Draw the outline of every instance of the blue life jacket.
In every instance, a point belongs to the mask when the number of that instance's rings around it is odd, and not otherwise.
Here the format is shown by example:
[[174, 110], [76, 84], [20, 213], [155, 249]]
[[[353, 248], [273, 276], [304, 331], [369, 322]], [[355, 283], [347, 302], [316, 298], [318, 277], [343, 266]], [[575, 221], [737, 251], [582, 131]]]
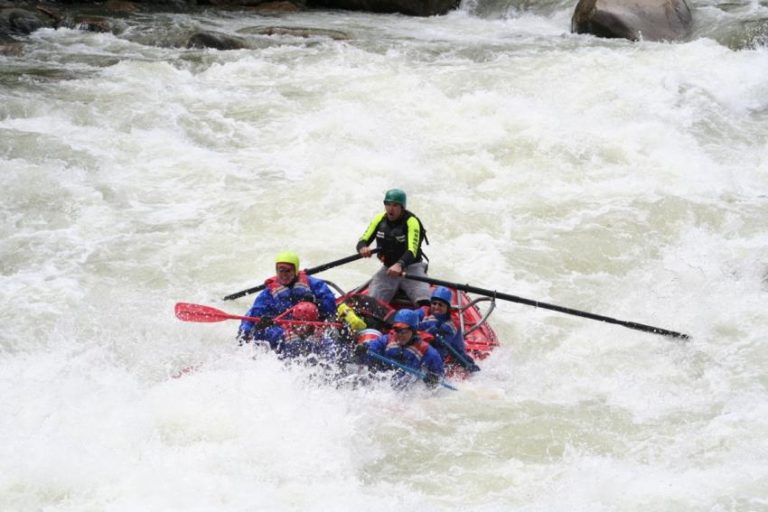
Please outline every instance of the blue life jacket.
[[461, 356], [468, 360], [472, 360], [466, 353], [465, 345], [463, 337], [453, 321], [450, 313], [439, 315], [425, 312], [423, 308], [417, 310], [422, 318], [418, 326], [418, 330], [431, 334], [436, 340], [431, 344], [440, 354], [444, 358], [447, 356], [455, 357], [452, 351], [444, 345], [448, 344]]
[[[274, 318], [303, 300], [313, 301], [317, 305], [321, 319], [330, 319], [334, 318], [336, 310], [335, 298], [333, 293], [324, 281], [308, 276], [302, 270], [291, 285], [281, 285], [275, 276], [265, 281], [266, 287], [257, 296], [245, 316], [254, 317], [269, 317]], [[275, 344], [283, 334], [283, 329], [277, 326], [273, 326], [256, 332], [254, 324], [251, 320], [243, 320], [240, 325], [240, 332], [251, 335], [255, 338], [270, 341], [271, 344]]]
[[390, 333], [381, 336], [372, 341], [368, 342], [368, 350], [377, 353], [402, 365], [418, 371], [426, 370], [428, 372], [436, 374], [441, 378], [444, 374], [444, 367], [443, 360], [439, 353], [426, 342], [416, 335], [412, 341], [404, 346], [400, 346], [394, 333]]

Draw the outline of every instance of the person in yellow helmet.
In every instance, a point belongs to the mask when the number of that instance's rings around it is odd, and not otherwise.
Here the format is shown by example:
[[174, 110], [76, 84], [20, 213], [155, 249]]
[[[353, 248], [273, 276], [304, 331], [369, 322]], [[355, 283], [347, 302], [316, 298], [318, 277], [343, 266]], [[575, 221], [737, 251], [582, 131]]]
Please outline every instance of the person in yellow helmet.
[[386, 303], [390, 303], [399, 288], [404, 291], [412, 303], [420, 305], [428, 305], [430, 298], [430, 286], [426, 283], [406, 279], [401, 276], [404, 271], [408, 274], [425, 277], [427, 272], [426, 258], [421, 249], [422, 242], [428, 243], [425, 229], [416, 215], [406, 209], [406, 193], [399, 189], [392, 189], [385, 192], [384, 203], [385, 211], [376, 215], [358, 241], [355, 249], [364, 257], [370, 257], [373, 251], [369, 246], [375, 240], [380, 251], [378, 255], [383, 265], [374, 275], [369, 286], [369, 295]]
[[310, 276], [300, 270], [299, 256], [292, 252], [286, 251], [278, 254], [275, 259], [276, 275], [264, 281], [265, 287], [255, 299], [245, 316], [262, 318], [259, 324], [246, 320], [241, 321], [237, 339], [243, 344], [255, 339], [268, 341], [274, 349], [284, 333], [282, 328], [271, 323], [271, 319], [279, 315], [300, 302], [305, 301], [314, 302], [317, 306], [321, 320], [334, 320], [336, 313], [335, 295], [323, 280]]

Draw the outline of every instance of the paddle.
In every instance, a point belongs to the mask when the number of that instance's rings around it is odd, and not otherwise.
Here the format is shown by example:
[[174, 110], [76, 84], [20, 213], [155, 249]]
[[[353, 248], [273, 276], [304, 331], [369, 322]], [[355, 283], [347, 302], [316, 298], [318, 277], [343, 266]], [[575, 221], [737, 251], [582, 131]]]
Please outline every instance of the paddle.
[[680, 338], [686, 340], [691, 337], [686, 334], [634, 322], [630, 322], [595, 314], [533, 300], [468, 285], [464, 285], [426, 277], [408, 275], [404, 273], [402, 277], [431, 284], [444, 286], [467, 292], [533, 306], [560, 312], [624, 326], [633, 329], [668, 336]]
[[[262, 318], [228, 314], [215, 308], [203, 305], [186, 303], [177, 303], [175, 306], [175, 313], [176, 317], [183, 321], [208, 323], [217, 322], [228, 320], [246, 320], [254, 322], [259, 322]], [[341, 324], [331, 322], [313, 321], [283, 319], [278, 317], [274, 319], [275, 323], [310, 325], [320, 325], [341, 327]]]
[[[310, 275], [332, 268], [363, 258], [361, 254], [357, 253], [346, 257], [311, 268], [304, 270], [305, 274]], [[225, 296], [222, 300], [232, 300], [254, 293], [261, 291], [265, 288], [265, 284], [262, 284], [255, 287], [244, 290]], [[370, 251], [373, 253], [378, 253], [381, 249], [377, 248]]]
[[[417, 377], [421, 380], [425, 379], [425, 374], [413, 368], [401, 364], [393, 360], [372, 351], [365, 352], [366, 354], [371, 357], [391, 366], [398, 368]], [[451, 390], [458, 391], [457, 388], [441, 379], [439, 384]]]

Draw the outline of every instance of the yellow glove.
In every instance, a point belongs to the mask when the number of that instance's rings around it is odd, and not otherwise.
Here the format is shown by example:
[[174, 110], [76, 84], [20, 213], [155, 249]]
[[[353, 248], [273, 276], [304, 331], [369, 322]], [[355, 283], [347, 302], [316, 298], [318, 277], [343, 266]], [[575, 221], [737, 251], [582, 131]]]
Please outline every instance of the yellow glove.
[[365, 329], [367, 326], [365, 322], [346, 304], [342, 303], [337, 307], [337, 318], [346, 322], [352, 332], [356, 332]]

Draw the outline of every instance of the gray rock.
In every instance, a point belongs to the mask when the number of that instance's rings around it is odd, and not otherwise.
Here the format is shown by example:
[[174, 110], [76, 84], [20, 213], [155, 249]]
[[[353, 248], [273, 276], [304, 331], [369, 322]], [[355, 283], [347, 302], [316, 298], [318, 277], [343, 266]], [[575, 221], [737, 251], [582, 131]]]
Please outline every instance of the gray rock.
[[224, 34], [212, 32], [197, 32], [190, 37], [186, 46], [189, 48], [213, 48], [219, 50], [228, 50], [248, 48], [247, 43], [242, 39]]
[[52, 20], [45, 16], [29, 10], [17, 8], [5, 8], [0, 10], [0, 31], [12, 35], [25, 36], [41, 28], [54, 26]]
[[623, 38], [631, 40], [664, 41], [676, 41], [683, 40], [689, 36], [692, 19], [691, 11], [685, 0], [580, 0], [572, 17], [572, 32], [592, 34], [596, 36], [610, 38]]

